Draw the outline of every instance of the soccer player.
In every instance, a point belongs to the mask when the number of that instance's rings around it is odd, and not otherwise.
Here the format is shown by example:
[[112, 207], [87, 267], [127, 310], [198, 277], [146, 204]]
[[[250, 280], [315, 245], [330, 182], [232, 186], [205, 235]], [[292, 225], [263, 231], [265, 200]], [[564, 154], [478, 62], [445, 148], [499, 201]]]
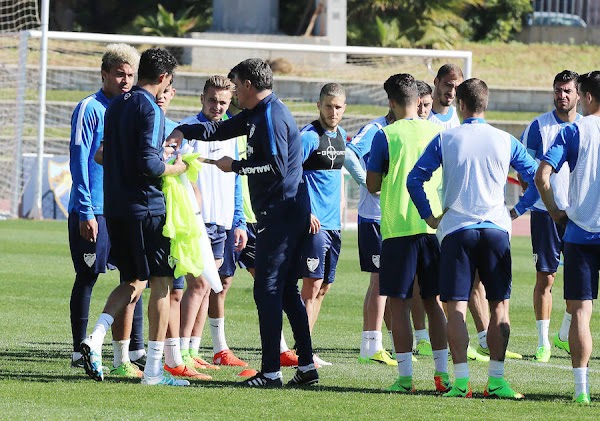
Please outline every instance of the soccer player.
[[[310, 229], [302, 247], [301, 262], [301, 271], [302, 281], [301, 296], [305, 305], [311, 333], [317, 320], [324, 298], [334, 281], [337, 264], [341, 247], [341, 201], [342, 179], [341, 169], [344, 161], [346, 132], [340, 125], [346, 106], [346, 96], [343, 87], [336, 83], [327, 83], [321, 89], [318, 102], [319, 118], [302, 128], [301, 133], [304, 160], [303, 167], [303, 180], [308, 189], [311, 206]], [[323, 360], [315, 354], [314, 359], [315, 363], [322, 366], [332, 364]]]
[[257, 217], [254, 296], [258, 311], [262, 350], [262, 370], [251, 378], [242, 382], [244, 386], [263, 388], [283, 386], [279, 347], [282, 325], [282, 309], [286, 312], [296, 339], [299, 361], [298, 370], [288, 384], [293, 386], [316, 384], [320, 378], [312, 360], [313, 354], [307, 314], [297, 288], [297, 272], [301, 245], [309, 230], [310, 222], [310, 203], [306, 186], [302, 179], [302, 143], [297, 126], [290, 112], [272, 91], [273, 75], [268, 63], [260, 59], [248, 59], [235, 66], [228, 76], [234, 83], [239, 106], [244, 110], [230, 119], [220, 122], [205, 122], [193, 125], [181, 125], [166, 140], [179, 143], [184, 139], [217, 140], [246, 135], [248, 140], [247, 159], [237, 160], [227, 156], [219, 159], [216, 164], [221, 170], [248, 176], [249, 191], [253, 209]]
[[[451, 390], [444, 395], [448, 397], [472, 397], [467, 360], [468, 335], [465, 319], [476, 270], [484, 286], [491, 311], [488, 340], [490, 353], [489, 376], [484, 396], [515, 399], [522, 399], [523, 395], [514, 391], [504, 379], [504, 367], [505, 353], [510, 334], [509, 303], [512, 282], [510, 248], [511, 217], [504, 204], [504, 190], [510, 165], [516, 169], [527, 182], [532, 182], [537, 165], [520, 142], [509, 134], [487, 124], [484, 119], [489, 96], [487, 85], [475, 77], [462, 83], [456, 90], [458, 110], [464, 122], [461, 126], [444, 131], [434, 138], [409, 174], [407, 184], [410, 195], [420, 214], [430, 227], [437, 228], [437, 235], [441, 242], [440, 271], [445, 274], [440, 289], [442, 301], [447, 303], [448, 326], [447, 333], [454, 366], [455, 381]], [[441, 165], [443, 176], [443, 213], [435, 216], [429, 203], [437, 193], [427, 195], [422, 186]], [[529, 188], [516, 206], [520, 214], [538, 198], [536, 188]]]
[[145, 288], [149, 279], [151, 288], [150, 301], [148, 306], [149, 326], [149, 337], [147, 358], [142, 383], [152, 385], [163, 385], [184, 386], [190, 383], [185, 380], [177, 380], [163, 374], [162, 357], [170, 310], [169, 295], [173, 281], [173, 271], [168, 262], [170, 243], [162, 234], [165, 218], [165, 200], [161, 188], [161, 177], [165, 175], [179, 175], [188, 168], [179, 155], [173, 165], [165, 164], [163, 160], [164, 114], [156, 102], [171, 83], [177, 62], [167, 50], [155, 48], [143, 52], [140, 59], [137, 84], [130, 91], [112, 100], [106, 112], [105, 119], [103, 164], [104, 170], [105, 213], [108, 231], [112, 246], [111, 252], [124, 280], [109, 296], [105, 306], [90, 336], [82, 342], [81, 349], [87, 374], [96, 381], [103, 381], [101, 349], [108, 328], [128, 304], [137, 300]]
[[[564, 233], [564, 226], [556, 224], [548, 213], [541, 199], [536, 202], [531, 210], [531, 239], [536, 270], [536, 282], [533, 294], [533, 301], [538, 337], [538, 345], [534, 358], [537, 362], [548, 362], [551, 355], [551, 347], [549, 339], [549, 329], [552, 306], [552, 296], [551, 291], [560, 261], [560, 254], [563, 248], [562, 238]], [[535, 118], [522, 134], [521, 140], [529, 152], [538, 162], [547, 151], [562, 127], [581, 118], [577, 111], [578, 98], [576, 85], [577, 73], [569, 70], [564, 70], [555, 76], [553, 84], [555, 109]], [[568, 201], [569, 169], [564, 165], [561, 170], [551, 176], [555, 200], [561, 210], [567, 209]], [[568, 335], [571, 319], [571, 313], [567, 307], [559, 332], [553, 338], [554, 346], [569, 352]]]
[[[225, 173], [212, 165], [203, 165], [198, 178], [197, 185], [202, 197], [202, 214], [210, 240], [217, 268], [222, 265], [226, 241], [229, 236], [238, 250], [244, 249], [247, 240], [246, 225], [243, 210], [241, 176], [233, 173]], [[183, 296], [182, 337], [184, 342], [195, 342], [192, 347], [184, 343], [183, 349], [190, 349], [192, 358], [202, 358], [197, 354], [207, 314], [213, 343], [213, 362], [218, 365], [235, 366], [247, 366], [248, 364], [235, 356], [228, 346], [225, 335], [225, 299], [231, 284], [232, 277], [221, 276], [223, 290], [218, 294], [211, 290], [208, 300], [197, 296], [198, 289], [194, 288], [187, 289]], [[231, 81], [226, 77], [214, 74], [207, 79], [200, 97], [202, 108], [198, 115], [184, 118], [179, 124], [197, 124], [201, 122], [226, 120], [231, 117], [227, 112], [232, 99], [235, 88]], [[236, 137], [224, 141], [200, 142], [191, 141], [195, 153], [200, 153], [202, 157], [216, 160], [224, 156], [238, 157]], [[202, 301], [199, 312], [193, 302]]]
[[[74, 110], [71, 123], [70, 162], [71, 177], [73, 181], [68, 210], [69, 242], [76, 275], [70, 298], [70, 313], [73, 342], [73, 351], [71, 363], [72, 367], [83, 367], [80, 345], [86, 336], [92, 290], [98, 278], [99, 273], [104, 273], [109, 256], [110, 246], [103, 209], [103, 167], [93, 160], [96, 151], [101, 147], [104, 131], [104, 117], [106, 109], [111, 99], [131, 89], [139, 60], [139, 54], [135, 48], [125, 44], [109, 44], [103, 54], [101, 68], [102, 86], [100, 90], [81, 101]], [[142, 301], [138, 303], [132, 303], [112, 327], [113, 333], [114, 364], [110, 374], [127, 377], [138, 377], [142, 373], [130, 363], [128, 352], [130, 347], [137, 358], [144, 358], [143, 318]], [[130, 343], [129, 334], [133, 324], [134, 341]]]
[[[598, 166], [600, 146], [600, 71], [593, 71], [577, 77], [578, 95], [584, 117], [570, 125], [563, 127], [542, 159], [535, 177], [535, 182], [548, 212], [557, 224], [566, 224], [564, 236], [564, 296], [571, 311], [572, 319], [568, 339], [571, 355], [575, 388], [574, 401], [583, 404], [590, 404], [590, 395], [588, 379], [588, 365], [592, 349], [592, 338], [590, 328], [593, 300], [597, 298], [598, 290], [598, 273], [600, 266], [600, 221], [598, 209], [600, 198], [600, 166]], [[560, 171], [565, 162], [569, 165], [570, 174], [569, 178], [568, 203], [566, 210], [560, 208], [552, 181], [552, 173]]]
[[[389, 105], [395, 116], [396, 122], [380, 130], [373, 139], [366, 180], [370, 194], [381, 190], [381, 227], [382, 239], [380, 278], [380, 295], [389, 296], [392, 317], [393, 333], [399, 374], [398, 378], [388, 390], [403, 393], [414, 393], [412, 359], [413, 339], [410, 315], [414, 280], [417, 274], [424, 306], [430, 321], [431, 341], [435, 366], [434, 380], [437, 392], [446, 392], [451, 388], [447, 371], [448, 357], [445, 315], [438, 299], [439, 291], [439, 244], [432, 229], [421, 219], [406, 190], [406, 176], [432, 138], [441, 131], [441, 127], [431, 122], [418, 118], [417, 108], [419, 99], [416, 80], [409, 74], [397, 74], [389, 77], [384, 86], [388, 96]], [[441, 175], [439, 171], [427, 186], [431, 196], [436, 196], [441, 183]], [[441, 207], [438, 199], [435, 205], [441, 213]]]

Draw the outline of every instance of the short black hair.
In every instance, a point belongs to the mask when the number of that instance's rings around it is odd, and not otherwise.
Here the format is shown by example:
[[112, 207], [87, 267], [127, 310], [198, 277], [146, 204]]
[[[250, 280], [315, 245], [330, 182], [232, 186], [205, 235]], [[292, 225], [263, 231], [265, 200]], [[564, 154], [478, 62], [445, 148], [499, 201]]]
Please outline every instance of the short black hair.
[[562, 83], [572, 81], [576, 82], [579, 75], [575, 72], [570, 70], [563, 70], [563, 71], [557, 74], [554, 79], [553, 84], [553, 85], [557, 83]]
[[465, 81], [458, 86], [456, 90], [456, 97], [457, 101], [462, 100], [468, 110], [474, 113], [483, 113], [487, 108], [489, 96], [489, 89], [484, 81], [476, 78], [472, 78]]
[[168, 76], [173, 74], [178, 64], [176, 59], [168, 50], [161, 48], [153, 48], [145, 50], [141, 55], [138, 72], [138, 80], [147, 80], [157, 82], [160, 75], [166, 73]]
[[427, 83], [421, 80], [417, 80], [416, 82], [418, 91], [418, 94], [419, 98], [423, 98], [423, 97], [428, 95], [432, 95], [432, 90], [431, 86]]
[[590, 93], [594, 99], [598, 102], [600, 102], [600, 71], [596, 70], [583, 74], [579, 75], [577, 79], [577, 83], [580, 91], [586, 93]]
[[253, 59], [248, 59], [241, 62], [231, 69], [228, 75], [228, 78], [233, 79], [236, 77], [242, 81], [248, 80], [259, 91], [263, 91], [268, 89], [272, 89], [273, 83], [273, 74], [270, 65], [264, 60], [257, 58], [251, 58]]
[[402, 73], [400, 74], [396, 74], [389, 77], [384, 84], [384, 88], [390, 100], [392, 100], [401, 106], [405, 106], [416, 103], [418, 96], [417, 83], [413, 76], [407, 73]]
[[446, 63], [439, 68], [436, 77], [438, 80], [449, 74], [454, 73], [458, 75], [462, 78], [464, 78], [462, 70], [460, 67], [454, 64], [450, 63]]

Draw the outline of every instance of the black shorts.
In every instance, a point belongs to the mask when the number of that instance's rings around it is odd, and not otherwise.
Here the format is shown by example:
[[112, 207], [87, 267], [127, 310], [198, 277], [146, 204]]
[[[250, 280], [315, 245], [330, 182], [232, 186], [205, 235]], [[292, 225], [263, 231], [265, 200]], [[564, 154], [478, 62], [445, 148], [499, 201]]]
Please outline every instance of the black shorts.
[[106, 227], [106, 222], [103, 215], [95, 215], [98, 226], [98, 230], [96, 242], [90, 242], [81, 237], [79, 225], [80, 220], [76, 213], [70, 213], [68, 217], [68, 227], [69, 243], [73, 264], [76, 273], [81, 274], [87, 273], [92, 274], [105, 273], [109, 257], [110, 243]]

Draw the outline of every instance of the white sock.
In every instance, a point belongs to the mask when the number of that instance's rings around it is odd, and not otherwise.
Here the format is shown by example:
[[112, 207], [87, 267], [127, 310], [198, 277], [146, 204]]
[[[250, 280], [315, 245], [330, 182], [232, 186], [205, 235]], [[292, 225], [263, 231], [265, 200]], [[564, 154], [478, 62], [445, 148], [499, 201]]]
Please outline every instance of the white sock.
[[201, 341], [201, 336], [191, 336], [190, 338], [189, 345], [190, 353], [194, 352], [194, 353], [198, 354]]
[[572, 315], [568, 313], [565, 311], [560, 329], [558, 335], [560, 340], [564, 341], [568, 341], [570, 325], [571, 325], [571, 321]]
[[402, 377], [411, 376], [411, 378], [413, 374], [412, 359], [412, 352], [406, 352], [404, 353], [397, 353], [396, 358], [398, 362], [398, 368], [399, 376], [404, 376]]
[[488, 348], [487, 339], [487, 330], [482, 330], [484, 331], [478, 332], [478, 338], [479, 344], [482, 348], [486, 349]]
[[370, 342], [371, 332], [369, 331], [363, 331], [361, 336], [360, 355], [361, 358], [367, 358], [369, 357], [370, 349]]
[[587, 379], [588, 373], [587, 375], [588, 370], [587, 367], [583, 367], [579, 368], [573, 368], [574, 381], [575, 385], [575, 397], [579, 396], [582, 393], [589, 393], [588, 390]]
[[538, 334], [538, 347], [544, 346], [549, 348], [550, 344], [548, 336], [550, 320], [537, 320], [536, 323]]
[[467, 377], [468, 379], [469, 375], [468, 363], [457, 363], [459, 364], [454, 364], [454, 374], [456, 379], [463, 378]]
[[438, 350], [433, 350], [433, 356], [435, 368], [435, 372], [448, 373], [448, 348]]
[[181, 354], [180, 342], [180, 338], [167, 338], [165, 341], [164, 352], [165, 358], [165, 362], [169, 367], [174, 368], [184, 364]]
[[189, 352], [190, 346], [190, 338], [188, 337], [181, 337], [180, 340], [180, 349], [182, 353]]
[[157, 341], [149, 341], [148, 344], [147, 360], [144, 371], [144, 375], [148, 377], [156, 377], [162, 375], [163, 370], [162, 363], [162, 359], [164, 347], [165, 343]]
[[417, 343], [422, 340], [425, 340], [429, 342], [430, 340], [428, 332], [426, 329], [422, 329], [418, 330], [415, 330], [414, 332], [414, 336], [416, 343]]
[[383, 350], [382, 337], [382, 332], [380, 331], [371, 331], [370, 333], [372, 334], [373, 340], [370, 351], [371, 356], [377, 352]]
[[129, 349], [130, 339], [118, 341], [113, 341], [113, 367], [117, 368], [123, 364], [130, 361], [128, 349]]
[[76, 361], [81, 358], [82, 358], [82, 354], [79, 352], [73, 352], [72, 355], [72, 361]]
[[213, 350], [214, 354], [229, 349], [229, 348], [226, 342], [224, 326], [224, 318], [208, 318], [213, 344]]
[[92, 345], [96, 348], [101, 348], [103, 343], [107, 332], [114, 321], [113, 317], [107, 313], [102, 313], [99, 317], [97, 322], [90, 336], [92, 341]]
[[317, 369], [316, 368], [314, 364], [315, 363], [311, 363], [311, 364], [304, 366], [298, 366], [298, 368], [301, 372], [305, 373], [311, 370]]
[[503, 378], [504, 374], [504, 361], [500, 361], [490, 360], [490, 362], [488, 372], [489, 377], [502, 378]]
[[282, 330], [280, 338], [280, 353], [283, 353], [290, 350], [287, 344]]
[[393, 332], [392, 330], [388, 330], [388, 334], [390, 338], [391, 343], [392, 355], [395, 355], [396, 353], [394, 341], [393, 336]]
[[136, 361], [142, 358], [146, 355], [146, 353], [145, 349], [138, 349], [140, 350], [129, 351], [129, 357], [130, 361]]
[[274, 380], [278, 379], [282, 379], [282, 372], [280, 371], [276, 371], [278, 372], [273, 372], [263, 373], [264, 376], [269, 379]]

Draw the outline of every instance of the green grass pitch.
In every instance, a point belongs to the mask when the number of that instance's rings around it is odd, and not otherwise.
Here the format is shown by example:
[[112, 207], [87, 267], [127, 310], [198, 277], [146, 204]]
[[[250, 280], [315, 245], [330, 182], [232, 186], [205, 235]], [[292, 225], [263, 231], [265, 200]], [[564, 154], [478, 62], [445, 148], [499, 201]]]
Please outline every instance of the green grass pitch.
[[[524, 361], [507, 361], [506, 374], [514, 389], [527, 395], [524, 402], [483, 400], [482, 394], [487, 377], [487, 363], [469, 363], [475, 398], [468, 400], [442, 398], [433, 393], [433, 361], [422, 356], [413, 368], [417, 394], [410, 396], [392, 394], [384, 391], [397, 377], [396, 368], [374, 365], [359, 365], [357, 361], [362, 325], [362, 303], [369, 277], [359, 271], [355, 232], [343, 232], [343, 246], [336, 281], [325, 301], [313, 337], [315, 348], [324, 359], [333, 362], [333, 366], [320, 369], [321, 383], [308, 390], [249, 390], [233, 387], [240, 369], [225, 368], [215, 373], [212, 382], [196, 382], [188, 388], [145, 387], [133, 382], [112, 380], [108, 375], [102, 384], [89, 380], [84, 372], [69, 367], [70, 349], [69, 300], [74, 274], [69, 254], [66, 222], [13, 220], [0, 222], [0, 282], [3, 300], [0, 310], [0, 413], [3, 419], [373, 419], [587, 419], [598, 419], [599, 351], [594, 351], [590, 364], [592, 406], [581, 407], [571, 403], [573, 388], [569, 357], [557, 349], [548, 364], [537, 364], [530, 360], [537, 344], [532, 304], [534, 271], [528, 237], [513, 238], [513, 294], [511, 302], [512, 329], [509, 349], [526, 355]], [[252, 296], [251, 277], [239, 271], [227, 300], [226, 331], [229, 346], [255, 368], [259, 368], [260, 346], [256, 311]], [[100, 277], [94, 291], [90, 318], [92, 322], [97, 318], [108, 294], [119, 280], [115, 272]], [[557, 332], [564, 310], [562, 295], [562, 276], [560, 272], [555, 287], [550, 334]], [[211, 355], [210, 332], [206, 329], [201, 346], [205, 356]], [[104, 349], [104, 365], [112, 364], [111, 346], [108, 337]], [[597, 343], [599, 338], [598, 314], [595, 310], [591, 327]], [[293, 369], [283, 369], [284, 381], [292, 377]], [[293, 342], [289, 326], [284, 324], [288, 342]], [[476, 344], [475, 332], [471, 323], [472, 344]], [[389, 347], [389, 340], [384, 333], [384, 343]]]

